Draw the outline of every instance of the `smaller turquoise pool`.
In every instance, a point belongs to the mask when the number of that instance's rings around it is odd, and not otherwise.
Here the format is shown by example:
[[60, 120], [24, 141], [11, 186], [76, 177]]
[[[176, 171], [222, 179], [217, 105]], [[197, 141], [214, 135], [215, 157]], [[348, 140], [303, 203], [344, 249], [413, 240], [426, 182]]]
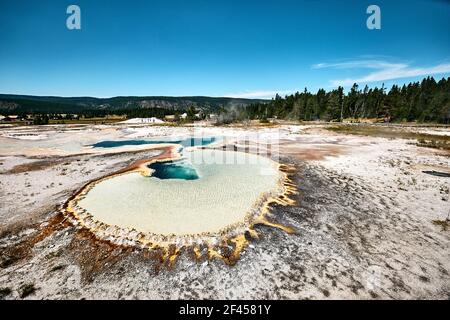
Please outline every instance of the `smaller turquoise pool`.
[[103, 141], [93, 144], [92, 147], [97, 148], [110, 148], [126, 146], [132, 146], [154, 144], [165, 144], [169, 143], [174, 144], [179, 144], [183, 146], [183, 147], [202, 146], [208, 145], [216, 141], [216, 137], [205, 137], [199, 138], [189, 137], [191, 138], [179, 139], [169, 139], [147, 140], [123, 140], [113, 141], [111, 140]]
[[149, 168], [154, 170], [151, 176], [160, 179], [170, 179], [191, 180], [195, 180], [200, 179], [196, 171], [190, 164], [185, 161], [169, 161], [167, 162], [157, 162], [153, 163], [148, 166]]

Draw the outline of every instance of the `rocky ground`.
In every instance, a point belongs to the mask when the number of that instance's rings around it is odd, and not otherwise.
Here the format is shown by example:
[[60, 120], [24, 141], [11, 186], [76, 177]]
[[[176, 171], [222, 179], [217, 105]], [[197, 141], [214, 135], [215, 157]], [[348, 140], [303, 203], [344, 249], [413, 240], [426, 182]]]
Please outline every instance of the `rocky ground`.
[[[235, 266], [229, 266], [220, 261], [196, 261], [189, 253], [182, 254], [173, 268], [169, 268], [151, 253], [131, 248], [118, 248], [106, 242], [94, 239], [88, 232], [74, 228], [57, 210], [73, 192], [89, 181], [127, 166], [130, 162], [158, 154], [158, 149], [122, 150], [114, 153], [96, 152], [86, 148], [72, 148], [73, 140], [90, 142], [97, 133], [98, 140], [121, 137], [137, 138], [171, 133], [184, 134], [192, 129], [180, 128], [81, 128], [78, 135], [60, 130], [56, 133], [46, 128], [43, 138], [18, 139], [11, 128], [0, 140], [0, 299], [145, 299], [413, 299], [450, 299], [450, 229], [445, 222], [450, 210], [449, 196], [450, 178], [431, 175], [423, 171], [450, 172], [450, 156], [448, 152], [430, 148], [418, 147], [413, 140], [354, 135], [331, 132], [319, 126], [284, 126], [276, 128], [254, 129], [271, 142], [272, 134], [282, 134], [279, 142], [280, 162], [292, 165], [296, 168], [293, 178], [299, 190], [296, 206], [273, 206], [271, 220], [295, 228], [296, 234], [287, 234], [280, 230], [262, 225], [257, 227], [261, 237], [251, 243]], [[209, 132], [231, 136], [246, 129], [212, 128]], [[56, 152], [53, 144], [64, 145], [71, 145]], [[440, 135], [449, 132], [441, 128]]]

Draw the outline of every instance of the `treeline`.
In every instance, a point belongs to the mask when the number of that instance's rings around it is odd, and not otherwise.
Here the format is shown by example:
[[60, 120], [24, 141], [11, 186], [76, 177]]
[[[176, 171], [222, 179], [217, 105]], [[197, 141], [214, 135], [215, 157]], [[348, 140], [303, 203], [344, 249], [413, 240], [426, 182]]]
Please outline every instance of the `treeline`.
[[104, 109], [86, 110], [81, 112], [80, 115], [86, 118], [104, 117], [114, 115], [121, 116], [125, 116], [129, 119], [134, 118], [147, 118], [154, 117], [162, 119], [167, 115], [173, 115], [174, 113], [178, 113], [182, 114], [186, 111], [181, 109], [179, 110], [173, 110], [161, 108], [136, 108], [134, 109], [120, 109], [116, 110]]
[[349, 118], [384, 118], [390, 121], [409, 121], [450, 123], [450, 78], [444, 78], [437, 83], [433, 77], [428, 77], [419, 82], [410, 83], [401, 87], [394, 84], [388, 92], [384, 86], [380, 88], [359, 87], [356, 83], [346, 95], [342, 87], [328, 92], [323, 89], [314, 94], [307, 90], [283, 97], [277, 96], [268, 103], [255, 103], [241, 109], [232, 111], [229, 115], [237, 120], [252, 119], [259, 119], [263, 122], [270, 118], [311, 121], [315, 120], [338, 121]]
[[[32, 115], [34, 119], [39, 119], [37, 124], [41, 124], [41, 122], [48, 123], [48, 119], [63, 120], [86, 118], [103, 118], [109, 116], [126, 116], [126, 118], [146, 118], [155, 117], [163, 119], [166, 115], [181, 114], [187, 112], [183, 109], [177, 110], [172, 110], [161, 108], [138, 108], [134, 109], [121, 109], [117, 110], [105, 109], [96, 109], [79, 111], [78, 113], [67, 113], [63, 117], [61, 113], [49, 113], [44, 111], [24, 112], [23, 111], [15, 113], [11, 111], [2, 113], [7, 116], [13, 114], [17, 115], [21, 118], [26, 119], [28, 115]], [[78, 117], [74, 117], [75, 114]]]

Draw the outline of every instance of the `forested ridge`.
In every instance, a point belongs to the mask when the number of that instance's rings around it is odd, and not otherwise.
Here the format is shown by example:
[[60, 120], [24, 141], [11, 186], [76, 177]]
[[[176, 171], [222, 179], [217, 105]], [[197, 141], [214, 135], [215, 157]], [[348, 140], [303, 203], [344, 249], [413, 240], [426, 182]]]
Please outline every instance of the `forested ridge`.
[[[230, 108], [238, 106], [244, 106], [254, 103], [263, 102], [267, 100], [255, 99], [246, 99], [222, 97], [205, 97], [201, 96], [181, 97], [151, 96], [142, 97], [134, 96], [106, 98], [82, 97], [68, 97], [36, 96], [0, 94], [0, 113], [5, 114], [36, 113], [77, 113], [81, 114], [85, 113], [112, 114], [125, 111], [142, 115], [150, 114], [159, 115], [158, 109], [171, 110], [172, 114], [176, 111], [182, 111], [187, 109], [192, 106], [199, 110], [203, 110], [209, 112], [216, 112], [220, 107]], [[152, 112], [144, 111], [151, 108]], [[138, 111], [142, 108], [142, 112]]]

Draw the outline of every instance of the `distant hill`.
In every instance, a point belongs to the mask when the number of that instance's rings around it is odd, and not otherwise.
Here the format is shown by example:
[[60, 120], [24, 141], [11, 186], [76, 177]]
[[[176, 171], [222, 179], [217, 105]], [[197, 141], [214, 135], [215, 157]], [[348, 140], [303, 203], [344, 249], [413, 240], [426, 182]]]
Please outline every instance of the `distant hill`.
[[108, 110], [141, 109], [160, 108], [170, 110], [184, 110], [192, 106], [200, 110], [213, 112], [222, 107], [229, 109], [238, 106], [246, 106], [253, 103], [263, 103], [268, 100], [256, 99], [248, 99], [217, 97], [194, 96], [190, 97], [173, 97], [157, 96], [139, 97], [135, 96], [106, 98], [80, 97], [35, 96], [0, 94], [0, 112], [5, 113], [24, 113], [28, 112], [65, 113], [77, 113], [88, 110]]

